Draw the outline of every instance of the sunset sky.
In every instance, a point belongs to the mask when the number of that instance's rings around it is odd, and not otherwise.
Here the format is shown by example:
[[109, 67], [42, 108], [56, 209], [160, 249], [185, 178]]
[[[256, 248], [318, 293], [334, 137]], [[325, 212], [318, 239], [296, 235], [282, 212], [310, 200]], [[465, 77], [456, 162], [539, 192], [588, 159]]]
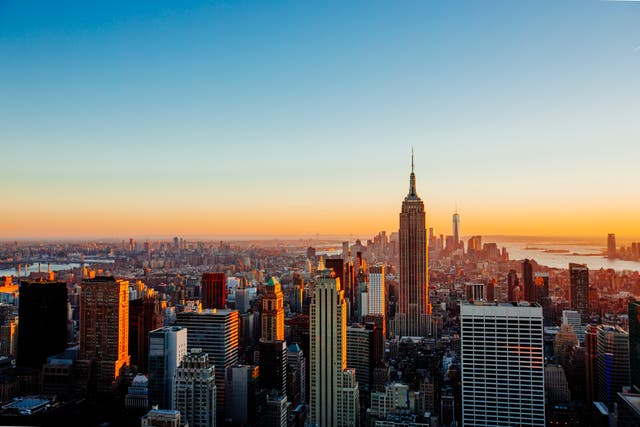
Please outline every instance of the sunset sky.
[[426, 204], [428, 224], [439, 234], [451, 234], [451, 216], [457, 203], [464, 234], [566, 235], [640, 237], [640, 2], [594, 1], [441, 1], [266, 2], [262, 1], [26, 2], [0, 1], [0, 188], [3, 204], [0, 216], [0, 238], [44, 237], [233, 236], [342, 234], [371, 235], [380, 230], [397, 231], [400, 205], [408, 190], [411, 150], [414, 146], [418, 192]]

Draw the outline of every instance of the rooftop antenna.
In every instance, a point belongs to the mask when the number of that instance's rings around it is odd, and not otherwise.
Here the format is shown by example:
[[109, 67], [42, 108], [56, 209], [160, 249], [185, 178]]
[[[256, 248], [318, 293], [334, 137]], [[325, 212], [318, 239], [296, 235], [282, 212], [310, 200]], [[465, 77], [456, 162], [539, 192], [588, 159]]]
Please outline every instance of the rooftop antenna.
[[411, 153], [411, 168], [413, 174], [414, 172], [414, 149], [412, 144]]

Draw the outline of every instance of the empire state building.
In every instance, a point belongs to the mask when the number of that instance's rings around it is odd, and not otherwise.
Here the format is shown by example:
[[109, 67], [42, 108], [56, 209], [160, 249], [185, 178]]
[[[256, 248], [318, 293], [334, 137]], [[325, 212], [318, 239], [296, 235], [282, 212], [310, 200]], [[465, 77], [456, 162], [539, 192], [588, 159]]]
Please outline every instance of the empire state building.
[[431, 308], [428, 298], [428, 279], [427, 246], [424, 203], [416, 191], [416, 182], [412, 155], [412, 167], [409, 192], [403, 201], [400, 216], [399, 243], [399, 260], [400, 268], [398, 309], [393, 322], [395, 336], [428, 336], [430, 332], [430, 320]]

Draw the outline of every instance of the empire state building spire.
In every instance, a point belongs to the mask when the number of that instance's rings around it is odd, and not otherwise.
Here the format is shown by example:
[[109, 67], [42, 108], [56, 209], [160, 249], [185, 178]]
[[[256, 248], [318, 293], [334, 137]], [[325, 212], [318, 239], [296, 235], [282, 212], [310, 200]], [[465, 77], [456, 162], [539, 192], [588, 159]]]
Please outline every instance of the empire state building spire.
[[411, 200], [419, 199], [416, 189], [416, 182], [414, 170], [414, 154], [413, 149], [412, 147], [411, 160], [411, 166], [410, 183], [410, 187], [409, 192], [407, 196], [407, 199], [413, 199]]

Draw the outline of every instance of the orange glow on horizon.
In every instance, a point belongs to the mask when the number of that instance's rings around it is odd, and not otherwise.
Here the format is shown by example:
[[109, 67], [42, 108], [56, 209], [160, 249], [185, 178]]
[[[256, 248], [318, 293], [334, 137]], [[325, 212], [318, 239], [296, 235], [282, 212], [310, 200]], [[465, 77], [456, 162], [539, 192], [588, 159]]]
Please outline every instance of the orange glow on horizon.
[[[398, 230], [399, 204], [363, 205], [353, 209], [324, 206], [257, 207], [250, 209], [183, 208], [184, 212], [172, 206], [162, 207], [120, 206], [112, 207], [98, 206], [46, 212], [17, 208], [4, 211], [0, 232], [5, 238], [37, 237], [117, 237], [147, 235], [162, 236], [167, 235], [210, 236], [293, 236], [338, 235], [371, 236], [382, 230], [392, 233]], [[575, 209], [516, 209], [508, 210], [481, 206], [460, 211], [462, 235], [579, 236], [592, 237], [615, 233], [620, 238], [640, 236], [640, 225], [631, 210], [612, 207], [579, 211]], [[431, 210], [427, 212], [427, 227], [433, 227], [436, 234], [451, 235], [451, 212]]]

